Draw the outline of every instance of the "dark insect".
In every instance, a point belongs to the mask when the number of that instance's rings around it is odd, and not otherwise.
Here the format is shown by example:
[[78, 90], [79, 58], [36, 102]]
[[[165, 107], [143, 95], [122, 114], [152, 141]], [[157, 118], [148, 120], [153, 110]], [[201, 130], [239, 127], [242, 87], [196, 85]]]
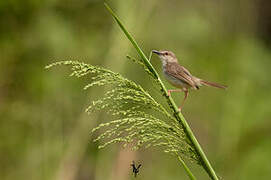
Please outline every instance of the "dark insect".
[[134, 161], [133, 161], [131, 165], [133, 169], [134, 176], [136, 177], [139, 172], [139, 168], [143, 165], [139, 164], [137, 168], [136, 165]]

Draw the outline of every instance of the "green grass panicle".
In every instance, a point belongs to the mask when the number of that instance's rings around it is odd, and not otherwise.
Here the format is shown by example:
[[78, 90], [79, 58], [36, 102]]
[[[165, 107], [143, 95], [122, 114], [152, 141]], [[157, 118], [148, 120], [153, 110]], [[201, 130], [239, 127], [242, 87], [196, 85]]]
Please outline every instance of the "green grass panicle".
[[75, 61], [60, 61], [46, 66], [46, 69], [61, 65], [67, 65], [71, 67], [71, 71], [70, 76], [74, 76], [79, 78], [87, 75], [91, 75], [91, 82], [84, 87], [85, 90], [93, 86], [109, 86], [112, 88], [106, 92], [103, 97], [93, 101], [91, 103], [86, 109], [86, 112], [90, 113], [97, 110], [103, 110], [117, 119], [104, 123], [99, 124], [96, 128], [92, 129], [92, 132], [100, 131], [101, 132], [95, 140], [100, 142], [99, 148], [103, 148], [111, 144], [120, 143], [125, 147], [129, 144], [132, 144], [132, 148], [136, 150], [142, 147], [148, 148], [151, 147], [158, 147], [167, 153], [170, 153], [174, 155], [179, 154], [191, 160], [192, 161], [199, 162], [198, 157], [189, 142], [183, 130], [179, 125], [175, 118], [160, 104], [146, 91], [139, 85], [132, 81], [125, 78], [119, 74], [103, 68]]

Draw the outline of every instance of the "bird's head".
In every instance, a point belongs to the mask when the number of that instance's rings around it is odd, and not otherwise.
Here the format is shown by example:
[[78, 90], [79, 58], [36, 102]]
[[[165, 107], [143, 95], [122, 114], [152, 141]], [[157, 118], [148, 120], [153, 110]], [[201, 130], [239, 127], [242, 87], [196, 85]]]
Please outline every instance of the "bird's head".
[[159, 51], [155, 50], [152, 50], [152, 52], [158, 55], [161, 60], [163, 64], [174, 62], [177, 62], [177, 59], [174, 53], [170, 51], [163, 50]]

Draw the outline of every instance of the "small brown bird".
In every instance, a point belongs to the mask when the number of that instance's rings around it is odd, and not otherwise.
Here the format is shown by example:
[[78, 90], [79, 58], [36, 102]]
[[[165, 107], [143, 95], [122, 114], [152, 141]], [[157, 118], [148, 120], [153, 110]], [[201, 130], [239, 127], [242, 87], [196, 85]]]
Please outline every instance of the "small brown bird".
[[185, 68], [179, 64], [177, 59], [174, 53], [170, 51], [162, 51], [152, 50], [153, 53], [157, 54], [160, 58], [162, 62], [163, 73], [168, 81], [174, 86], [180, 89], [170, 90], [168, 90], [168, 96], [170, 96], [172, 91], [173, 92], [178, 92], [183, 91], [185, 94], [183, 101], [179, 108], [180, 112], [182, 108], [187, 97], [189, 92], [188, 90], [191, 88], [198, 90], [200, 86], [204, 85], [206, 86], [210, 86], [223, 89], [227, 88], [227, 86], [216, 83], [203, 80], [194, 76]]

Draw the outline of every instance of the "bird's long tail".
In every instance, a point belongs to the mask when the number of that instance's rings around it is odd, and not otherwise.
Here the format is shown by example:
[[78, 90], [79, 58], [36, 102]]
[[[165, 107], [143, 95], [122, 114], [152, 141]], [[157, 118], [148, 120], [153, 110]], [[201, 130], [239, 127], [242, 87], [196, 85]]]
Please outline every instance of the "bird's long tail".
[[200, 79], [200, 83], [203, 85], [210, 86], [218, 88], [225, 89], [227, 88], [227, 86], [212, 82], [211, 82], [204, 80]]

